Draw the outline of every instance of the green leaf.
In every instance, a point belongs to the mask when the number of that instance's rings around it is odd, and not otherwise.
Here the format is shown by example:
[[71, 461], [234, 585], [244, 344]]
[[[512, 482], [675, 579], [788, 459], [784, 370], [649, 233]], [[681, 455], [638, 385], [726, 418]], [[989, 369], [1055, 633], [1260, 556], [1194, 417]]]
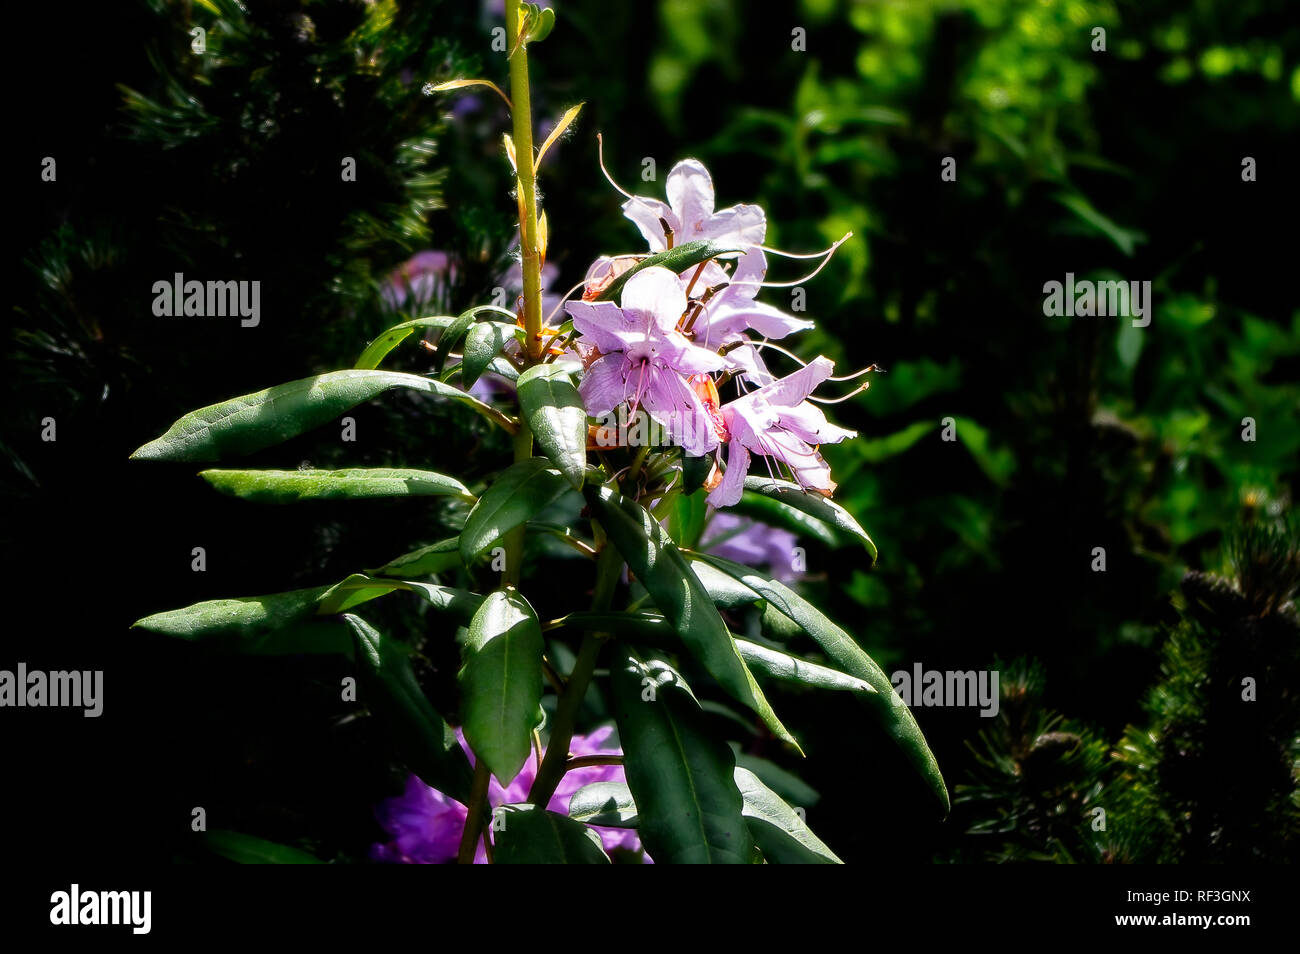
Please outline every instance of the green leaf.
[[737, 767], [733, 776], [744, 800], [743, 812], [750, 831], [768, 863], [787, 864], [840, 864], [844, 863], [829, 848], [814, 835], [798, 813], [747, 769]]
[[466, 334], [475, 321], [475, 313], [471, 310], [460, 315], [440, 334], [432, 356], [432, 361], [434, 372], [441, 372], [452, 349]]
[[476, 557], [510, 532], [549, 506], [570, 489], [567, 480], [544, 458], [530, 458], [514, 464], [500, 474], [483, 494], [468, 516], [459, 538], [460, 551], [465, 564], [472, 565]]
[[565, 361], [532, 366], [518, 377], [517, 386], [522, 413], [540, 447], [575, 489], [580, 489], [584, 479], [587, 457], [587, 414], [582, 400], [570, 377], [580, 367], [574, 362]]
[[1099, 211], [1082, 194], [1063, 192], [1052, 197], [1059, 203], [1071, 211], [1083, 222], [1107, 238], [1127, 257], [1133, 257], [1136, 245], [1146, 241], [1145, 233], [1122, 227]]
[[313, 376], [202, 408], [183, 416], [162, 436], [134, 451], [131, 458], [179, 461], [200, 461], [250, 453], [280, 443], [336, 418], [339, 414], [392, 388], [402, 387], [456, 400], [510, 430], [518, 428], [500, 412], [460, 390], [437, 381], [406, 373], [369, 370], [344, 370]]
[[386, 595], [396, 590], [408, 589], [408, 585], [404, 581], [389, 579], [373, 579], [363, 574], [354, 574], [328, 588], [319, 601], [318, 614], [323, 615], [332, 615], [341, 613], [358, 605]]
[[710, 733], [696, 699], [680, 675], [664, 662], [627, 649], [612, 665], [614, 707], [628, 785], [637, 809], [640, 838], [655, 863], [753, 863], [756, 848], [742, 814], [743, 800], [733, 777], [735, 762], [729, 747]]
[[462, 363], [461, 384], [466, 390], [470, 389], [501, 351], [506, 342], [515, 336], [513, 327], [502, 322], [490, 321], [482, 321], [473, 325], [467, 333]]
[[288, 846], [238, 832], [216, 829], [204, 833], [203, 840], [207, 847], [216, 854], [240, 864], [322, 864], [321, 860], [310, 854]]
[[801, 659], [790, 654], [738, 638], [735, 643], [742, 657], [753, 672], [775, 679], [818, 688], [866, 693], [872, 693], [876, 691], [868, 682], [837, 670]]
[[494, 812], [494, 823], [502, 826], [495, 841], [494, 862], [500, 864], [609, 864], [600, 837], [579, 821], [529, 804], [503, 805]]
[[530, 755], [532, 729], [538, 724], [543, 684], [542, 660], [544, 647], [540, 626], [531, 605], [511, 586], [489, 594], [473, 617], [464, 643], [463, 664], [458, 677], [461, 690], [464, 734], [477, 758], [481, 758], [504, 787], [514, 780]]
[[[673, 501], [668, 517], [668, 528], [670, 536], [679, 547], [692, 548], [698, 546], [707, 519], [707, 492], [701, 489], [693, 493], [678, 495]], [[707, 458], [695, 458], [702, 461]]]
[[444, 329], [457, 319], [450, 316], [436, 316], [419, 318], [396, 325], [386, 330], [369, 345], [358, 359], [354, 367], [363, 370], [375, 369], [394, 348], [419, 328], [440, 328]]
[[554, 26], [556, 16], [553, 8], [547, 7], [540, 10], [537, 20], [537, 25], [531, 29], [530, 43], [542, 42], [550, 33]]
[[630, 790], [624, 782], [609, 781], [593, 783], [581, 788], [571, 796], [568, 809], [570, 817], [585, 824], [612, 828], [633, 829], [638, 827], [638, 813]]
[[798, 744], [778, 719], [738, 651], [709, 594], [663, 528], [645, 508], [605, 487], [587, 487], [584, 492], [592, 512], [611, 540], [690, 651], [729, 694], [758, 713], [774, 734], [798, 748]]
[[302, 653], [350, 653], [352, 644], [350, 632], [336, 621], [314, 618], [318, 602], [330, 587], [315, 587], [264, 596], [206, 601], [183, 608], [152, 615], [135, 622], [133, 628], [198, 643], [205, 643], [223, 651], [251, 654], [274, 655]]
[[425, 783], [463, 803], [468, 802], [473, 772], [455, 734], [429, 702], [418, 683], [404, 647], [386, 638], [360, 618], [346, 614], [345, 619], [353, 631], [363, 702], [386, 724], [397, 755]]
[[458, 544], [458, 538], [452, 537], [418, 549], [398, 557], [378, 568], [365, 570], [368, 575], [410, 578], [445, 572], [462, 565]]
[[451, 495], [470, 501], [477, 501], [464, 484], [452, 477], [429, 471], [393, 468], [354, 468], [339, 470], [243, 470], [207, 469], [199, 474], [221, 493], [260, 503], [288, 503], [306, 500], [359, 499], [405, 496]]
[[628, 279], [645, 268], [656, 266], [664, 267], [677, 274], [701, 263], [719, 256], [741, 253], [746, 250], [742, 247], [725, 245], [708, 239], [687, 242], [665, 251], [648, 256], [619, 276], [595, 299], [621, 302], [621, 293]]
[[760, 595], [773, 607], [800, 625], [844, 671], [869, 683], [876, 691], [872, 693], [861, 693], [858, 697], [900, 746], [943, 805], [945, 814], [950, 810], [950, 799], [938, 765], [910, 711], [897, 694], [888, 677], [851, 637], [798, 595], [780, 583], [768, 580], [745, 566], [704, 553], [701, 558], [729, 574]]
[[[766, 477], [746, 477], [745, 492], [762, 496], [801, 513], [824, 525], [850, 534], [862, 542], [874, 563], [878, 554], [876, 546], [869, 536], [848, 511], [825, 496], [805, 491], [795, 483]], [[754, 513], [762, 519], [777, 519], [794, 532], [810, 532], [825, 540], [825, 536], [812, 528], [811, 524], [800, 521], [786, 510], [769, 510], [764, 513]], [[829, 542], [834, 542], [832, 533]]]

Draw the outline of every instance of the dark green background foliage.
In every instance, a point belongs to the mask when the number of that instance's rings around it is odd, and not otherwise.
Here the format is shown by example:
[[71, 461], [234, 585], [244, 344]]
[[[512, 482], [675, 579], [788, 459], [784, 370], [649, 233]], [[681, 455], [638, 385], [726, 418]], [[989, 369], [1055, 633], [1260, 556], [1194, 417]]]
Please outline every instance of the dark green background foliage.
[[[997, 720], [965, 708], [916, 712], [958, 802], [944, 825], [889, 740], [839, 729], [852, 703], [783, 696], [780, 709], [810, 756], [801, 764], [764, 737], [736, 739], [750, 758], [769, 757], [804, 780], [785, 793], [844, 860], [1213, 861], [1288, 857], [1298, 836], [1294, 500], [1300, 448], [1300, 318], [1291, 289], [1300, 31], [1284, 0], [1112, 3], [969, 0], [888, 4], [807, 0], [775, 10], [738, 0], [572, 1], [534, 60], [534, 112], [543, 118], [585, 99], [577, 131], [552, 151], [542, 177], [558, 291], [578, 281], [594, 255], [639, 247], [596, 165], [595, 131], [603, 131], [609, 169], [631, 191], [658, 195], [674, 161], [696, 155], [713, 171], [721, 206], [756, 201], [768, 211], [768, 244], [808, 252], [855, 232], [806, 295], [817, 328], [797, 348], [834, 357], [841, 372], [877, 362], [871, 390], [834, 413], [859, 439], [827, 450], [844, 504], [871, 533], [882, 554], [876, 568], [808, 541], [811, 599], [854, 630], [884, 668], [1002, 669], [1004, 706]], [[188, 809], [202, 803], [227, 826], [337, 858], [361, 858], [378, 835], [369, 808], [398, 784], [338, 695], [333, 670], [309, 659], [226, 660], [125, 632], [133, 618], [202, 599], [321, 584], [446, 535], [439, 509], [405, 501], [263, 509], [216, 495], [185, 466], [128, 467], [125, 455], [192, 407], [350, 363], [380, 329], [401, 319], [378, 296], [383, 278], [419, 249], [446, 250], [457, 263], [431, 313], [454, 313], [488, 298], [508, 266], [515, 212], [499, 143], [507, 118], [492, 94], [422, 97], [423, 82], [506, 72], [487, 32], [497, 21], [470, 3], [213, 2], [223, 14], [157, 1], [87, 11], [58, 54], [61, 76], [19, 98], [22, 261], [1, 370], [5, 569], [45, 618], [0, 658], [46, 668], [108, 668], [109, 714], [84, 731], [131, 742], [71, 770], [35, 729], [19, 745], [40, 783], [16, 806], [70, 852], [99, 840], [168, 858], [187, 851]], [[240, 462], [240, 467], [434, 466], [451, 461], [467, 481], [500, 465], [505, 446], [482, 425], [430, 401], [398, 397], [357, 409], [358, 443], [342, 445], [326, 428]], [[262, 281], [262, 324], [153, 317], [151, 285], [176, 273]], [[1043, 284], [1076, 277], [1152, 281], [1154, 315], [1142, 330], [1119, 318], [1044, 318]], [[433, 698], [450, 694], [455, 650], [429, 638], [421, 678]], [[564, 577], [573, 565], [532, 534], [535, 578]], [[377, 611], [378, 622], [421, 630], [419, 609], [400, 602]], [[99, 803], [87, 808], [69, 786], [112, 772]], [[56, 818], [88, 810], [93, 837], [60, 832]], [[209, 57], [189, 53], [190, 24], [207, 25]], [[190, 547], [208, 547], [210, 572], [189, 572]], [[44, 155], [58, 157], [58, 183], [36, 181]], [[394, 367], [423, 370], [428, 357], [409, 347]], [[772, 279], [796, 278], [799, 264], [772, 260]], [[44, 416], [58, 419], [58, 443], [38, 440]], [[340, 157], [357, 158], [357, 182], [340, 182]], [[1257, 679], [1258, 702], [1240, 702], [1242, 677]], [[1258, 161], [1258, 182], [1241, 181], [1242, 157]], [[942, 158], [957, 159], [957, 181], [940, 181]], [[641, 182], [644, 157], [656, 160], [657, 182]], [[793, 28], [806, 29], [806, 53], [790, 49]], [[952, 417], [958, 441], [941, 441], [941, 419]], [[1106, 572], [1092, 572], [1093, 547], [1105, 547]], [[1092, 808], [1107, 810], [1107, 831], [1092, 830]], [[1242, 418], [1256, 421], [1257, 441], [1242, 441]], [[1106, 52], [1091, 50], [1096, 26], [1106, 28]]]

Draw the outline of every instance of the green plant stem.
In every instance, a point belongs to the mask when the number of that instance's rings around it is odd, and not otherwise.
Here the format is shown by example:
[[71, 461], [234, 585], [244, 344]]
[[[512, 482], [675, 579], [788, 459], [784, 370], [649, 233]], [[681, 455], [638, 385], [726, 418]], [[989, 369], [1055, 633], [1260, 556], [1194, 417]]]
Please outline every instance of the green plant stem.
[[540, 276], [541, 266], [538, 232], [537, 199], [531, 119], [531, 106], [526, 43], [517, 42], [521, 11], [521, 0], [506, 0], [507, 42], [516, 46], [509, 63], [510, 87], [518, 192], [521, 211], [520, 224], [524, 306], [525, 350], [529, 363], [535, 363], [540, 359], [542, 348], [541, 281]]
[[[584, 637], [572, 672], [558, 703], [547, 750], [529, 795], [529, 802], [545, 808], [566, 771], [570, 746], [578, 712], [584, 699], [598, 656], [608, 634], [592, 633]], [[592, 604], [592, 610], [607, 610], [611, 603], [622, 565], [621, 555], [607, 541], [598, 556], [596, 580]]]
[[[505, 550], [505, 562], [502, 574], [502, 585], [518, 586], [521, 575], [526, 528], [526, 524], [521, 524], [506, 535], [503, 542]], [[527, 422], [520, 418], [520, 431], [514, 435], [514, 459], [516, 463], [531, 458], [533, 454], [533, 436]]]
[[479, 758], [475, 769], [468, 807], [468, 813], [459, 848], [458, 857], [458, 864], [470, 864], [474, 862], [476, 844], [482, 828], [490, 778], [490, 773], [485, 762]]

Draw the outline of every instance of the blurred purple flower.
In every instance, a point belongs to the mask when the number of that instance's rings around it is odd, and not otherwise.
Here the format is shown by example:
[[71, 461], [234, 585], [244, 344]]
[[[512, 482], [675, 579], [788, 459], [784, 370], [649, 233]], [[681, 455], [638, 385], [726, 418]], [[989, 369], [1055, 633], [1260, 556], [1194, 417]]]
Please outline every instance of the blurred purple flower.
[[[430, 864], [450, 863], [456, 860], [467, 815], [466, 806], [424, 783], [412, 774], [402, 795], [381, 802], [375, 809], [376, 820], [391, 837], [391, 841], [373, 844], [370, 852], [372, 860], [385, 863]], [[549, 810], [568, 815], [569, 800], [578, 789], [597, 782], [625, 782], [624, 770], [620, 764], [579, 768], [566, 773], [547, 806]], [[502, 787], [494, 776], [489, 784], [489, 802], [493, 808], [503, 805], [525, 802], [537, 772], [536, 758], [534, 754], [509, 786]], [[573, 735], [569, 750], [573, 755], [618, 754], [618, 748], [607, 743], [614, 729], [608, 726], [597, 729], [588, 735]], [[635, 830], [590, 826], [600, 837], [607, 852], [617, 849], [640, 851], [642, 846]], [[476, 759], [458, 728], [456, 734], [472, 765]], [[474, 863], [486, 864], [485, 851], [480, 841]]]
[[420, 309], [431, 303], [455, 278], [456, 273], [455, 266], [447, 252], [436, 250], [427, 250], [418, 253], [391, 273], [381, 291], [382, 298], [392, 308]]
[[797, 539], [793, 533], [745, 518], [726, 511], [716, 511], [708, 522], [701, 544], [702, 550], [753, 568], [769, 568], [773, 579], [787, 583], [799, 579], [802, 574], [792, 568]]

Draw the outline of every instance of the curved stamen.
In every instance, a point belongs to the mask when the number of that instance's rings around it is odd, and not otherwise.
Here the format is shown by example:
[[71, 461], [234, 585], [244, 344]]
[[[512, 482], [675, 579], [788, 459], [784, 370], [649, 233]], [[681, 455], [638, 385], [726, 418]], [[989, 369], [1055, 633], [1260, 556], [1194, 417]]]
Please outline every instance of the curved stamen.
[[781, 346], [771, 343], [766, 337], [755, 341], [748, 342], [756, 348], [767, 348], [778, 352], [790, 358], [802, 367], [806, 367], [808, 363], [790, 351]]
[[865, 382], [857, 388], [838, 398], [821, 398], [810, 395], [807, 400], [820, 404], [827, 405], [831, 405], [844, 402], [869, 389], [871, 382]]
[[604, 162], [603, 155], [603, 139], [602, 134], [597, 132], [598, 148], [598, 160], [602, 173], [614, 189], [629, 200], [636, 202], [653, 213], [657, 219], [660, 215], [660, 212], [640, 197], [635, 196], [625, 190], [613, 179]]
[[844, 376], [833, 376], [826, 379], [827, 381], [840, 382], [850, 381], [869, 373], [873, 372], [886, 373], [886, 370], [875, 364], [873, 364], [861, 370]]
[[829, 262], [835, 251], [854, 234], [851, 230], [826, 250], [822, 252], [806, 255], [797, 255], [789, 253], [783, 253], [761, 246], [757, 247], [793, 258], [806, 259], [822, 257], [822, 261], [811, 273], [795, 281], [779, 283], [746, 281], [733, 279], [731, 285], [742, 285], [766, 288], [781, 288], [794, 287], [801, 285], [815, 277]]

